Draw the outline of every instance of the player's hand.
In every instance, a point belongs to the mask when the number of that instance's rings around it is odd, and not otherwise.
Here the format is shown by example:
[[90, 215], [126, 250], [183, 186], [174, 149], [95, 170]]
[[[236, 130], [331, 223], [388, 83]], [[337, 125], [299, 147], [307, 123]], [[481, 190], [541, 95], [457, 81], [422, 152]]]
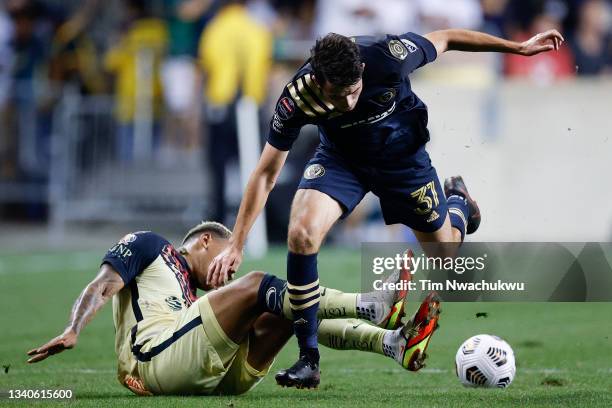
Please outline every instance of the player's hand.
[[28, 363], [35, 363], [41, 361], [54, 354], [60, 353], [75, 346], [77, 342], [77, 335], [72, 329], [67, 329], [63, 334], [57, 337], [40, 347], [30, 350], [27, 354], [32, 357], [27, 360]]
[[242, 248], [231, 245], [226, 248], [218, 255], [215, 257], [209, 266], [208, 270], [206, 284], [213, 288], [218, 288], [225, 285], [229, 281], [232, 279], [233, 275], [238, 269], [242, 261]]
[[550, 30], [538, 34], [521, 44], [520, 50], [520, 54], [526, 56], [532, 56], [540, 53], [554, 50], [558, 50], [565, 40], [561, 34], [556, 30]]

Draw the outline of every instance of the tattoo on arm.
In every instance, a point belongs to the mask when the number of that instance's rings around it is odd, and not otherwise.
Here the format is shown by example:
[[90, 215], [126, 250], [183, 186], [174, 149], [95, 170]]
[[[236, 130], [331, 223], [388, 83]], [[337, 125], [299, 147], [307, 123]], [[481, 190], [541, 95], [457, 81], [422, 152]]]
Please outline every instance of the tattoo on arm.
[[124, 282], [118, 273], [109, 264], [103, 264], [98, 275], [82, 292], [73, 305], [68, 328], [78, 334], [91, 320], [102, 306], [116, 293], [124, 286]]

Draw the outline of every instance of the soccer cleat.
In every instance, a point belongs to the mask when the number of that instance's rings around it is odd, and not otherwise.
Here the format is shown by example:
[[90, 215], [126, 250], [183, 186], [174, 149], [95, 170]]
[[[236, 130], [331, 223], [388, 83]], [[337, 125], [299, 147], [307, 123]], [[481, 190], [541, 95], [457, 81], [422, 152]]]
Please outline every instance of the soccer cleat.
[[426, 351], [433, 334], [438, 327], [438, 322], [440, 311], [440, 298], [436, 292], [431, 292], [424, 300], [411, 320], [393, 333], [391, 339], [385, 342], [384, 346], [385, 354], [395, 359], [401, 366], [410, 371], [417, 371], [425, 366], [424, 361], [427, 358]]
[[283, 387], [294, 387], [299, 389], [308, 388], [317, 388], [320, 382], [320, 374], [319, 365], [311, 362], [306, 356], [301, 356], [293, 366], [285, 370], [282, 370], [277, 373], [275, 377], [277, 384]]
[[461, 176], [446, 178], [444, 185], [444, 191], [447, 198], [453, 195], [458, 195], [465, 198], [467, 202], [469, 211], [469, 217], [467, 221], [466, 231], [467, 235], [476, 232], [481, 222], [481, 214], [477, 203], [470, 195]]
[[[381, 322], [373, 322], [378, 326], [390, 330], [395, 330], [402, 326], [401, 320], [405, 313], [405, 304], [409, 291], [404, 285], [411, 281], [412, 277], [410, 266], [407, 266], [396, 271], [390, 275], [386, 282], [404, 283], [401, 288], [393, 291], [382, 292], [386, 302], [383, 301], [383, 305], [387, 306], [390, 308]], [[412, 259], [414, 255], [411, 249], [405, 252], [408, 258]]]
[[[357, 312], [358, 318], [369, 321], [379, 327], [391, 330], [395, 330], [402, 326], [401, 318], [405, 316], [404, 307], [409, 290], [404, 286], [412, 279], [409, 267], [394, 271], [384, 282], [398, 284], [403, 282], [405, 285], [399, 285], [399, 288], [383, 290], [378, 290], [360, 295], [357, 306]], [[405, 252], [409, 258], [413, 258], [413, 253], [410, 249]]]

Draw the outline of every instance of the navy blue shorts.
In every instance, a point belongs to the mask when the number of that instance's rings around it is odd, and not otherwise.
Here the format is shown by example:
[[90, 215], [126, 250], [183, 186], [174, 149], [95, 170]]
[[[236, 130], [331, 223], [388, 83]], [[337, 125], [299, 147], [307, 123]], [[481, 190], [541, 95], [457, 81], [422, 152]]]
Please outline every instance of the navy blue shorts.
[[307, 165], [300, 183], [297, 189], [313, 189], [323, 192], [339, 202], [343, 209], [342, 219], [350, 214], [367, 192], [371, 191], [379, 197], [384, 220], [387, 225], [400, 223], [420, 232], [434, 232], [441, 228], [447, 215], [447, 202], [435, 169], [432, 165], [428, 155], [423, 146], [403, 165], [393, 163], [359, 166], [328, 150], [319, 149]]

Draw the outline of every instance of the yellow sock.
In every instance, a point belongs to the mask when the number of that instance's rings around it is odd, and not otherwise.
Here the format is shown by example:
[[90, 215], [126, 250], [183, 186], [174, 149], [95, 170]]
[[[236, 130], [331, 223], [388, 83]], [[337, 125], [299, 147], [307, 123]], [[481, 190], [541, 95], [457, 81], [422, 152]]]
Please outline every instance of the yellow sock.
[[[357, 294], [353, 293], [346, 293], [336, 290], [320, 286], [320, 292], [319, 309], [317, 315], [318, 319], [328, 319], [349, 318], [353, 318], [357, 317], [356, 312]], [[283, 302], [283, 314], [288, 320], [293, 318], [289, 301], [288, 296], [285, 296]]]
[[385, 355], [383, 348], [383, 339], [388, 330], [385, 330], [356, 319], [339, 319], [331, 320], [327, 319], [321, 321], [318, 330], [318, 343], [327, 347], [339, 350], [355, 350], [373, 352], [378, 354]]

